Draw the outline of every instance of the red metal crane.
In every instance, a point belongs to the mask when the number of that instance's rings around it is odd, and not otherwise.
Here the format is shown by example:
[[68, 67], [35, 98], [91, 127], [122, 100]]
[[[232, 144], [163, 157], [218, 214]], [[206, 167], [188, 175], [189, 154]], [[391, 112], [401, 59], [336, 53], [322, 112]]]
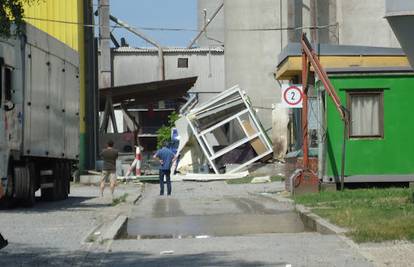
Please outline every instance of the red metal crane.
[[302, 73], [303, 95], [302, 121], [303, 137], [303, 169], [298, 177], [300, 179], [295, 183], [313, 186], [318, 186], [319, 182], [318, 176], [310, 170], [309, 166], [308, 135], [308, 81], [310, 69], [311, 65], [319, 78], [328, 94], [332, 100], [344, 124], [344, 139], [342, 155], [341, 184], [341, 189], [343, 189], [344, 179], [345, 153], [345, 143], [349, 117], [346, 109], [342, 104], [333, 86], [330, 81], [326, 72], [322, 66], [308, 39], [307, 38], [305, 32], [301, 37], [302, 57]]

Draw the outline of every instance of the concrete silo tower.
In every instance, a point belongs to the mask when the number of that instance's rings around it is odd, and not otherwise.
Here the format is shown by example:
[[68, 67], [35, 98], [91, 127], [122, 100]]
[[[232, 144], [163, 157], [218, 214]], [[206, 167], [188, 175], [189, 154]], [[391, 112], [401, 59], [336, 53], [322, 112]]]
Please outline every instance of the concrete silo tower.
[[[336, 9], [336, 17], [338, 28], [337, 32], [339, 40], [338, 44], [384, 47], [400, 47], [400, 46], [385, 18], [384, 17], [386, 13], [386, 2], [383, 0], [366, 0], [362, 1], [358, 0], [329, 0], [335, 3]], [[413, 1], [400, 1], [406, 3]]]
[[245, 90], [249, 96], [265, 129], [272, 128], [272, 105], [280, 102], [280, 86], [274, 78], [274, 72], [276, 68], [279, 54], [284, 46], [286, 45], [288, 36], [286, 31], [276, 30], [269, 30], [287, 27], [286, 16], [282, 11], [287, 10], [287, 1], [263, 0], [258, 1], [246, 0], [225, 0], [224, 8], [225, 16], [225, 54], [226, 88], [239, 84], [241, 88]]

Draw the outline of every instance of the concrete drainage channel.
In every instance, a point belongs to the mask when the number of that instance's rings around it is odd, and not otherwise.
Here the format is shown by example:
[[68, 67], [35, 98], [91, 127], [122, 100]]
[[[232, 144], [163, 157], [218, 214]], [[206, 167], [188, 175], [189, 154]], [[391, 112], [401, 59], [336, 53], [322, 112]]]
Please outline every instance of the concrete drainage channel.
[[[287, 233], [318, 232], [322, 234], [334, 234], [343, 235], [347, 231], [330, 223], [316, 215], [306, 208], [300, 205], [295, 205], [295, 211], [266, 214], [227, 214], [205, 215], [195, 215], [171, 217], [143, 218], [134, 218], [129, 220], [126, 216], [118, 216], [117, 218], [102, 236], [101, 240], [104, 241], [118, 239], [177, 239], [194, 238], [198, 239], [215, 237], [234, 236], [274, 233]], [[293, 204], [291, 200], [283, 198], [276, 198], [280, 202], [289, 202]]]
[[[287, 233], [318, 232], [322, 234], [343, 234], [347, 231], [332, 224], [314, 214], [302, 206], [297, 205], [295, 211], [270, 214], [228, 214], [206, 215], [196, 215], [172, 217], [150, 218], [136, 218], [129, 220], [124, 220], [119, 232], [116, 237], [118, 239], [169, 239], [202, 238], [233, 236], [237, 236], [272, 233]], [[278, 201], [285, 201], [283, 198]]]
[[305, 227], [296, 213], [292, 212], [285, 212], [278, 214], [226, 214], [204, 215], [198, 215], [171, 217], [155, 218], [136, 218], [130, 221], [121, 236], [122, 238], [131, 239], [151, 239], [174, 238], [182, 239], [183, 238], [205, 238], [212, 237], [235, 236], [270, 233], [298, 233], [306, 231]]

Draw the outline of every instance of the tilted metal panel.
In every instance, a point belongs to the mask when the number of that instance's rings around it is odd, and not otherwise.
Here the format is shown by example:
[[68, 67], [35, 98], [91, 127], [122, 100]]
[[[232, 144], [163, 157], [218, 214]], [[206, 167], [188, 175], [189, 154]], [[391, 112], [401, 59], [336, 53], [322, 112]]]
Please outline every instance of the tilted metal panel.
[[[215, 173], [219, 173], [219, 166], [216, 162], [217, 159], [248, 143], [258, 156], [247, 159], [238, 167], [229, 171], [229, 173], [236, 172], [254, 162], [271, 154], [272, 152], [272, 144], [251, 106], [250, 102], [244, 92], [237, 86], [236, 86], [221, 93], [206, 103], [190, 111], [186, 116], [186, 118], [198, 142]], [[206, 137], [220, 127], [232, 121], [243, 130], [245, 137], [240, 140], [235, 139], [228, 143], [225, 139], [215, 138], [208, 138]], [[240, 99], [242, 104], [235, 112], [231, 111], [234, 101], [238, 102]], [[224, 147], [217, 151], [213, 150], [213, 146], [218, 144]], [[225, 111], [224, 117], [221, 115], [222, 111]], [[216, 120], [213, 116], [221, 116]], [[207, 118], [207, 122], [201, 120]], [[202, 127], [208, 125], [206, 129]]]

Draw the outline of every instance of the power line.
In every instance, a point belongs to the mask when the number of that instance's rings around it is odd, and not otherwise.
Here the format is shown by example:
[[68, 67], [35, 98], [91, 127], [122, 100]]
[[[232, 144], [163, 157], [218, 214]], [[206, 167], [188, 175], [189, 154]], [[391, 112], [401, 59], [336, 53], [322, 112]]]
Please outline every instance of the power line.
[[[231, 28], [219, 30], [211, 30], [208, 32], [217, 31], [222, 31], [245, 32], [249, 32], [272, 31], [291, 31], [313, 29], [322, 29], [336, 27], [338, 26], [337, 22], [336, 24], [331, 24], [319, 26], [313, 27], [315, 26], [291, 27], [285, 27], [263, 28], [239, 29], [234, 28], [234, 29]], [[101, 26], [97, 24], [86, 24], [75, 22], [60, 20], [48, 19], [32, 17], [23, 17], [28, 20], [33, 20], [56, 23], [73, 25], [77, 25], [85, 27], [94, 27], [92, 28], [107, 27], [105, 26]], [[137, 30], [158, 31], [177, 31], [196, 32], [201, 31], [197, 29], [183, 28], [178, 28], [156, 27], [130, 27]], [[108, 28], [115, 29], [124, 28], [123, 26], [113, 25]]]

